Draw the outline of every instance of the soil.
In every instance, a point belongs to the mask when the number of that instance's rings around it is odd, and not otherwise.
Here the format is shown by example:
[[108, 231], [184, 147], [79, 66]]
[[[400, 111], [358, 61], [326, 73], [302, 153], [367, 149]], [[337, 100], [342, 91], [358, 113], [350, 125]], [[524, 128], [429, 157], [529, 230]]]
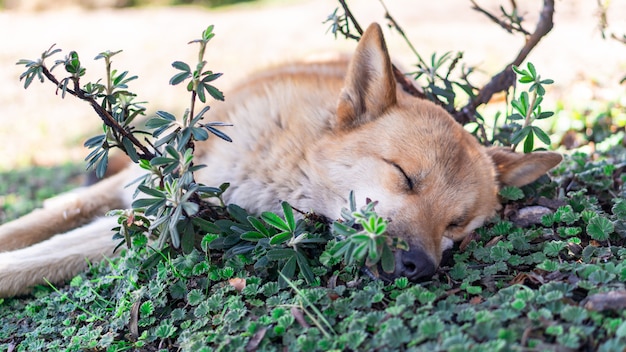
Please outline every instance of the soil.
[[[35, 165], [49, 165], [81, 160], [87, 153], [82, 144], [86, 137], [97, 134], [100, 124], [88, 105], [69, 97], [61, 99], [52, 85], [35, 83], [26, 92], [18, 79], [24, 68], [14, 64], [21, 58], [35, 59], [53, 43], [65, 52], [77, 50], [88, 70], [86, 78], [95, 80], [104, 72], [103, 61], [91, 61], [100, 51], [122, 49], [123, 53], [115, 57], [114, 66], [140, 76], [129, 88], [140, 94], [139, 101], [149, 101], [148, 111], [164, 110], [181, 115], [189, 98], [182, 86], [170, 87], [167, 80], [175, 73], [170, 63], [177, 60], [193, 62], [197, 48], [186, 43], [196, 38], [207, 25], [214, 24], [216, 36], [207, 51], [208, 68], [225, 74], [215, 84], [228, 93], [228, 88], [255, 69], [324, 52], [350, 52], [356, 44], [340, 38], [336, 40], [327, 32], [328, 24], [321, 24], [338, 5], [337, 1], [321, 0], [275, 1], [213, 10], [195, 7], [166, 7], [90, 10], [71, 8], [38, 12], [7, 10], [0, 12], [0, 82], [0, 171]], [[614, 40], [603, 40], [597, 28], [595, 1], [557, 1], [554, 30], [542, 41], [529, 58], [544, 77], [554, 78], [557, 82], [548, 94], [552, 102], [580, 109], [598, 99], [602, 101], [624, 99], [624, 86], [618, 82], [626, 73], [626, 46]], [[387, 1], [390, 12], [402, 26], [422, 56], [430, 58], [431, 52], [464, 51], [467, 64], [479, 66], [478, 82], [484, 82], [515, 57], [524, 39], [507, 33], [472, 9], [469, 0], [429, 1], [395, 0]], [[385, 23], [384, 12], [376, 0], [356, 0], [349, 3], [362, 25], [374, 21]], [[389, 30], [385, 31], [391, 54], [395, 61], [408, 70], [415, 60], [400, 36]], [[524, 1], [528, 30], [533, 31], [541, 1]], [[626, 0], [613, 1], [611, 15], [626, 13]], [[610, 25], [626, 28], [624, 18], [610, 18]]]

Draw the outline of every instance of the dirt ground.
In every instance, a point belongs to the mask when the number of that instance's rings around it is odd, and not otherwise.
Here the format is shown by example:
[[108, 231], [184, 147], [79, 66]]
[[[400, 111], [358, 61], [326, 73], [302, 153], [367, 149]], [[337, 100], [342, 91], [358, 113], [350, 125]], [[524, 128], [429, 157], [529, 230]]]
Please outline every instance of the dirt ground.
[[[322, 52], [351, 52], [355, 42], [332, 38], [322, 22], [339, 4], [332, 0], [283, 0], [261, 5], [250, 5], [213, 10], [192, 7], [97, 10], [66, 9], [36, 13], [5, 11], [0, 13], [0, 133], [0, 170], [81, 160], [87, 153], [81, 146], [85, 138], [97, 133], [100, 124], [88, 106], [71, 98], [62, 99], [55, 95], [52, 84], [35, 84], [26, 92], [18, 80], [23, 67], [14, 65], [21, 58], [35, 59], [54, 42], [66, 52], [74, 49], [80, 53], [91, 80], [103, 73], [103, 62], [90, 60], [103, 50], [125, 50], [114, 61], [114, 66], [140, 76], [130, 87], [139, 94], [141, 100], [149, 101], [149, 112], [164, 110], [180, 115], [189, 101], [183, 87], [172, 87], [166, 84], [174, 72], [170, 65], [175, 60], [193, 62], [197, 48], [186, 43], [195, 39], [207, 25], [214, 24], [217, 35], [208, 48], [208, 68], [225, 74], [216, 84], [225, 91], [249, 72], [266, 66]], [[626, 73], [626, 46], [611, 40], [601, 40], [597, 25], [595, 1], [581, 0], [561, 1], [556, 4], [555, 28], [529, 56], [543, 76], [555, 79], [557, 83], [550, 93], [551, 100], [582, 108], [594, 99], [610, 100], [624, 99], [624, 86], [617, 83]], [[483, 80], [498, 71], [515, 56], [523, 41], [519, 36], [511, 36], [471, 9], [469, 0], [425, 1], [396, 0], [387, 2], [390, 11], [404, 27], [409, 37], [423, 56], [429, 57], [431, 52], [464, 51], [468, 64], [478, 65], [483, 71]], [[384, 13], [378, 0], [356, 0], [348, 2], [362, 25], [374, 21], [384, 23]], [[413, 61], [409, 50], [398, 35], [386, 29], [387, 40], [394, 60], [409, 70]], [[529, 19], [528, 28], [533, 29], [540, 1], [523, 1]], [[626, 0], [615, 0], [611, 12], [615, 17], [626, 12]], [[626, 33], [626, 18], [610, 18], [618, 33]]]

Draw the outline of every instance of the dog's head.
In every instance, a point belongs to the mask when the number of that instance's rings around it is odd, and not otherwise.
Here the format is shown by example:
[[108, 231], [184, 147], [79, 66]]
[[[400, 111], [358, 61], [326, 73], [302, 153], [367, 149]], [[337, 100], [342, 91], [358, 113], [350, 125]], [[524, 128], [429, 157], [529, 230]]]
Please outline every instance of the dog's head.
[[391, 277], [405, 276], [414, 281], [433, 275], [440, 262], [443, 250], [467, 235], [495, 213], [499, 206], [497, 194], [499, 187], [506, 185], [520, 186], [530, 183], [560, 162], [562, 156], [549, 152], [518, 154], [503, 148], [485, 148], [443, 109], [430, 102], [408, 96], [397, 89], [389, 57], [380, 27], [374, 23], [365, 32], [350, 63], [344, 86], [339, 99], [335, 132], [328, 140], [322, 142], [318, 155], [325, 168], [327, 184], [335, 198], [342, 198], [343, 204], [326, 198], [321, 202], [332, 206], [326, 210], [328, 216], [338, 214], [338, 208], [345, 205], [345, 198], [352, 189], [359, 204], [364, 204], [366, 198], [378, 201], [377, 212], [390, 220], [388, 230], [391, 235], [405, 240], [411, 246], [409, 251], [396, 250], [396, 268]]

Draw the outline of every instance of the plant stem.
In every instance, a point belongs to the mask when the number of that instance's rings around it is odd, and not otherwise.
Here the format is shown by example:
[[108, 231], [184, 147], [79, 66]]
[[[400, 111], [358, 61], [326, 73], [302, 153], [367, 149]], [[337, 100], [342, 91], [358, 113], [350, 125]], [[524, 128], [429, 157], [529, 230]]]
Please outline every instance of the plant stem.
[[[533, 120], [532, 117], [536, 100], [538, 96], [537, 92], [535, 89], [532, 93], [531, 101], [528, 108], [526, 112], [526, 114], [522, 128], [523, 129], [531, 125]], [[512, 151], [515, 151], [519, 143], [517, 143], [512, 146]]]
[[[151, 152], [142, 144], [137, 140], [133, 134], [126, 130], [112, 117], [110, 113], [99, 104], [92, 98], [86, 95], [80, 88], [78, 79], [73, 79], [74, 83], [74, 89], [68, 88], [65, 90], [76, 97], [89, 103], [101, 119], [105, 124], [121, 134], [123, 137], [128, 138], [128, 140], [140, 150], [139, 154], [142, 158], [150, 160], [156, 156]], [[51, 73], [45, 65], [42, 65], [42, 72], [48, 79], [58, 87], [60, 82]], [[120, 145], [121, 149], [125, 150], [124, 145]]]

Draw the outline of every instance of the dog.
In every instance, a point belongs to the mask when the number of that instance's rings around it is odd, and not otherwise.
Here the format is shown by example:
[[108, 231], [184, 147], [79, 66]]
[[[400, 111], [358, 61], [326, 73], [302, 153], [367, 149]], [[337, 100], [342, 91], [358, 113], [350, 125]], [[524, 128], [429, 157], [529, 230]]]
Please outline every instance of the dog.
[[[508, 148], [484, 147], [442, 108], [430, 102], [404, 93], [395, 82], [390, 59], [381, 29], [373, 23], [364, 33], [352, 58], [325, 62], [299, 63], [277, 67], [253, 76], [232, 91], [225, 103], [214, 104], [211, 118], [235, 125], [228, 133], [234, 142], [227, 143], [215, 137], [196, 145], [196, 163], [208, 165], [195, 173], [198, 181], [209, 185], [232, 184], [223, 197], [225, 202], [237, 204], [252, 213], [267, 211], [281, 212], [280, 201], [287, 201], [297, 209], [310, 210], [331, 219], [338, 217], [342, 208], [347, 206], [349, 194], [353, 191], [358, 204], [365, 204], [366, 199], [377, 200], [377, 213], [389, 220], [388, 233], [409, 243], [410, 249], [395, 251], [395, 271], [387, 275], [392, 278], [404, 276], [413, 281], [433, 276], [440, 263], [443, 251], [481, 225], [499, 209], [498, 190], [505, 185], [521, 186], [532, 182], [558, 164], [563, 158], [555, 152], [514, 153]], [[0, 297], [27, 293], [35, 285], [45, 282], [62, 283], [84, 269], [88, 262], [112, 256], [116, 244], [111, 238], [116, 219], [102, 216], [107, 210], [130, 207], [133, 191], [125, 186], [142, 174], [141, 169], [133, 165], [112, 176], [72, 194], [63, 201], [44, 207], [0, 227]]]

